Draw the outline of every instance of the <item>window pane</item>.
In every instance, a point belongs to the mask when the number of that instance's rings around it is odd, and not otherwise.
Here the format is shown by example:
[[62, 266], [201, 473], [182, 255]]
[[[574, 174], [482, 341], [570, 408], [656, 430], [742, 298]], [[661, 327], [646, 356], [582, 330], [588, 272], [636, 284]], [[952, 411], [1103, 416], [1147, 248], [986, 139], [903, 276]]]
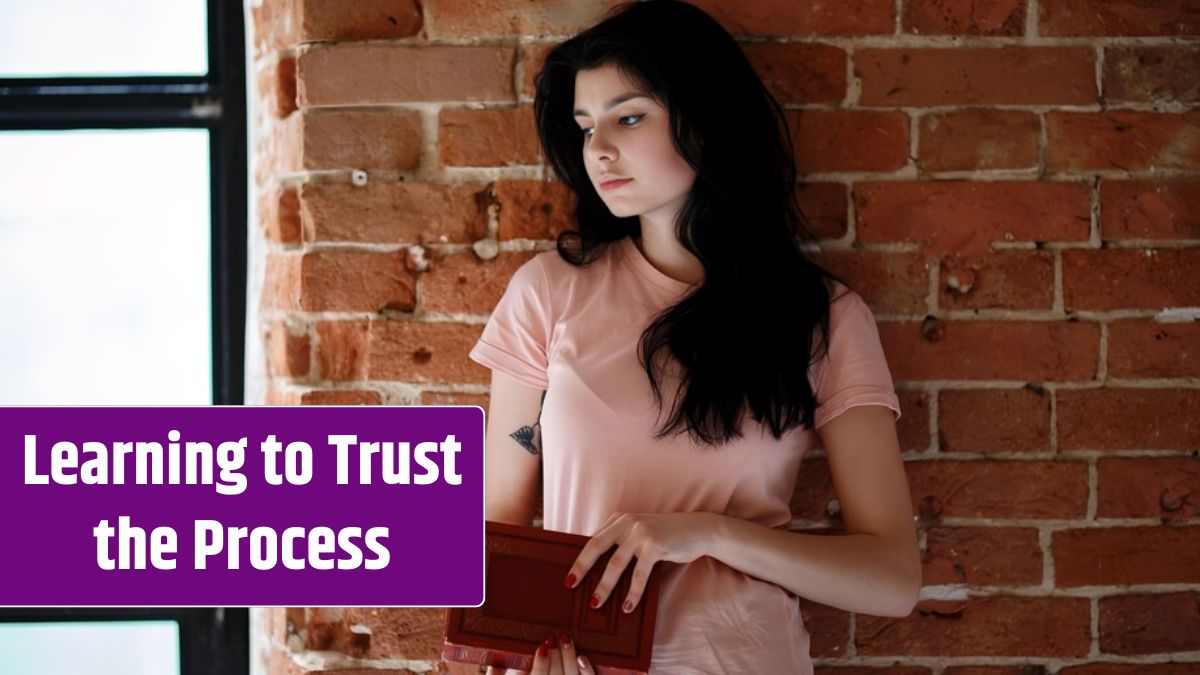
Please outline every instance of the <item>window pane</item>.
[[52, 622], [0, 623], [0, 672], [41, 675], [176, 675], [180, 672], [179, 637], [178, 624], [173, 621], [107, 621], [103, 622]]
[[206, 405], [212, 402], [211, 374], [210, 217], [208, 131], [203, 129], [36, 132], [0, 132], [0, 311], [0, 405]]
[[119, 2], [99, 2], [91, 0], [0, 0], [0, 77], [116, 76], [163, 75], [204, 75], [208, 69], [207, 44], [207, 6], [205, 0], [123, 0]]

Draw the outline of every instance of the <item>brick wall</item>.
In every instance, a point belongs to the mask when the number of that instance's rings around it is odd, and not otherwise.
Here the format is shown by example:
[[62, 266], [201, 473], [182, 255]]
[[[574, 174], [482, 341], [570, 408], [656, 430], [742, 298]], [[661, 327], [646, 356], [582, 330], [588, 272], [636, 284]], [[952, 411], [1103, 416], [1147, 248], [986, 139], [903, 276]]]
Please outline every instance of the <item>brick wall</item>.
[[[822, 240], [816, 259], [851, 279], [874, 309], [905, 413], [899, 427], [926, 560], [924, 599], [905, 619], [870, 617], [804, 603], [819, 672], [971, 675], [1200, 673], [1200, 166], [1200, 3], [1195, 0], [707, 0], [699, 3], [737, 34], [765, 80], [789, 110], [802, 177], [799, 197]], [[256, 236], [252, 246], [252, 329], [248, 400], [270, 403], [487, 404], [488, 372], [465, 357], [514, 270], [568, 226], [569, 195], [546, 175], [531, 121], [532, 78], [547, 48], [600, 15], [604, 2], [558, 0], [266, 0], [249, 8], [254, 23]], [[373, 674], [443, 671], [437, 657], [443, 614], [437, 609], [278, 608], [254, 611], [257, 671], [271, 674], [342, 668]], [[794, 501], [797, 528], [837, 530], [839, 524], [829, 472], [819, 453], [805, 463]]]

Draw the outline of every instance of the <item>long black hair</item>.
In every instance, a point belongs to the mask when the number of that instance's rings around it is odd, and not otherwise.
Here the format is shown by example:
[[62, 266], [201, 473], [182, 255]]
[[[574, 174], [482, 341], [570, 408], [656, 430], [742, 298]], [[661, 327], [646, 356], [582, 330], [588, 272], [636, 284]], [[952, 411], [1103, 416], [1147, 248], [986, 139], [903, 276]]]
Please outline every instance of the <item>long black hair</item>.
[[796, 200], [796, 171], [790, 134], [782, 107], [766, 88], [732, 36], [703, 10], [677, 0], [648, 0], [617, 5], [608, 18], [552, 49], [537, 77], [534, 110], [541, 146], [554, 173], [577, 195], [576, 230], [561, 233], [556, 244], [560, 257], [577, 267], [592, 263], [609, 243], [640, 233], [639, 217], [616, 217], [602, 201], [588, 177], [583, 158], [583, 131], [572, 121], [576, 72], [613, 65], [668, 109], [675, 148], [697, 174], [674, 227], [678, 241], [704, 264], [704, 281], [681, 301], [658, 314], [639, 339], [639, 361], [647, 373], [658, 406], [662, 410], [660, 351], [669, 350], [682, 368], [673, 411], [656, 438], [686, 429], [697, 443], [717, 447], [740, 435], [744, 407], [778, 439], [795, 426], [811, 427], [817, 403], [808, 370], [827, 351], [832, 280], [843, 281], [807, 258], [797, 244], [814, 238]]

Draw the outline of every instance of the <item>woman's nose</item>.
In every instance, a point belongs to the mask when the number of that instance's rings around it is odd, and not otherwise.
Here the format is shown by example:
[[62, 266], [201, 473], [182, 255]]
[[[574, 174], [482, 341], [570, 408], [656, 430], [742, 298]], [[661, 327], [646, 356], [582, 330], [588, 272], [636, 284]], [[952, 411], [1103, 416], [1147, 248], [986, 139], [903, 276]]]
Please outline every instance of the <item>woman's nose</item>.
[[592, 133], [592, 137], [588, 140], [587, 151], [591, 159], [595, 161], [605, 160], [609, 162], [617, 161], [618, 155], [618, 150], [612, 143], [607, 140], [607, 136], [600, 134], [594, 127]]

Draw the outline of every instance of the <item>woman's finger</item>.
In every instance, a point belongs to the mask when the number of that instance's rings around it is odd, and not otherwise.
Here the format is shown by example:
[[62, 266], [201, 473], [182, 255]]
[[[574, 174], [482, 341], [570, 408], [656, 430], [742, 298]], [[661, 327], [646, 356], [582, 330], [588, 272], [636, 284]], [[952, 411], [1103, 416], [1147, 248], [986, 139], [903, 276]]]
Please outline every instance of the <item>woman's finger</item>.
[[576, 654], [575, 645], [568, 635], [562, 634], [559, 638], [559, 644], [561, 652], [562, 669], [563, 675], [577, 675], [578, 671], [578, 667], [576, 663]]
[[579, 675], [594, 675], [595, 671], [586, 656], [578, 655], [576, 658], [576, 662], [578, 669]]
[[[539, 647], [535, 652], [533, 662], [532, 669], [530, 675], [550, 675], [551, 656], [550, 652], [551, 638], [548, 637]], [[557, 658], [556, 653], [553, 657]]]
[[549, 651], [549, 675], [564, 675], [562, 652], [557, 636], [550, 636], [551, 644]]

